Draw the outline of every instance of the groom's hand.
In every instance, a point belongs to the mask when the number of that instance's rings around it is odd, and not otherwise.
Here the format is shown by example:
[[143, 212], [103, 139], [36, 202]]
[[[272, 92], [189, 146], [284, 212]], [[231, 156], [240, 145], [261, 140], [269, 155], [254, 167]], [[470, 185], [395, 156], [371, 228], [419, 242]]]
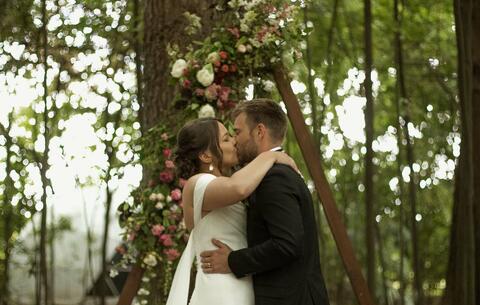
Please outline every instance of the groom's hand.
[[209, 251], [205, 251], [200, 254], [201, 258], [201, 266], [204, 273], [231, 273], [228, 263], [228, 256], [232, 250], [225, 244], [215, 239], [211, 239], [213, 244], [219, 248], [217, 250]]

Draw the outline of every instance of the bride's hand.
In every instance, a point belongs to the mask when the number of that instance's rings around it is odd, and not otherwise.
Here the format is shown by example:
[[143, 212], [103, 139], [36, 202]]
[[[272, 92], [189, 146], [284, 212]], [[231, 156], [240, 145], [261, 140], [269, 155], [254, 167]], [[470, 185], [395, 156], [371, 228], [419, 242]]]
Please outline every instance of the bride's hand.
[[300, 173], [300, 172], [294, 160], [287, 154], [283, 152], [275, 152], [276, 160], [276, 162], [274, 163], [284, 164], [289, 166], [295, 170], [296, 172]]

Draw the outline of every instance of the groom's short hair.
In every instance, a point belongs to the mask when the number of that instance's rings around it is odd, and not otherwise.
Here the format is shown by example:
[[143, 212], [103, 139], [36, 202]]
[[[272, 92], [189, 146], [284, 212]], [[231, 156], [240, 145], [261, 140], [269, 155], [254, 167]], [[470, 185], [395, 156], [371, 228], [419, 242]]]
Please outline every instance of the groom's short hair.
[[252, 130], [256, 125], [262, 123], [268, 129], [272, 140], [283, 141], [285, 137], [287, 129], [287, 117], [279, 104], [270, 99], [262, 98], [258, 98], [250, 101], [241, 101], [232, 112], [233, 120], [242, 113], [245, 113], [247, 123]]

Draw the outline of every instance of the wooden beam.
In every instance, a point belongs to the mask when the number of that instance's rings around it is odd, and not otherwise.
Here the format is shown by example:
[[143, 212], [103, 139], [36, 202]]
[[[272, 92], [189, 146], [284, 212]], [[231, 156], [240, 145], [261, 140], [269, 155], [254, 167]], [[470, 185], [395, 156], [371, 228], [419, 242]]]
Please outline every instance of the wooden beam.
[[133, 300], [136, 295], [140, 285], [142, 276], [144, 271], [143, 269], [136, 265], [132, 267], [132, 268], [128, 276], [117, 303], [117, 305], [131, 305]]
[[354, 254], [353, 248], [348, 236], [340, 214], [336, 206], [332, 192], [324, 174], [319, 155], [319, 150], [315, 145], [312, 137], [305, 124], [304, 118], [300, 108], [299, 103], [290, 85], [290, 81], [282, 65], [274, 68], [273, 75], [279, 91], [286, 106], [289, 119], [291, 123], [309, 171], [310, 175], [314, 182], [317, 192], [318, 197], [324, 208], [325, 214], [351, 284], [359, 305], [374, 305], [373, 300], [367, 284], [362, 274], [360, 266]]

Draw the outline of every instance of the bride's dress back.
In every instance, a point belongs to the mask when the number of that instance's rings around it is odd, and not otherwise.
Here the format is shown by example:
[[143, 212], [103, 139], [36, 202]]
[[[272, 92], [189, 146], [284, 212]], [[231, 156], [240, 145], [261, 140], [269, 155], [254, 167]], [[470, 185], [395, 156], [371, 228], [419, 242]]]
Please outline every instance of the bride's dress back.
[[189, 305], [212, 305], [216, 304], [229, 305], [254, 305], [254, 298], [251, 277], [246, 277], [238, 279], [232, 274], [205, 274], [202, 270], [200, 264], [200, 253], [207, 250], [215, 250], [216, 248], [212, 243], [213, 238], [217, 239], [228, 245], [232, 250], [236, 250], [247, 247], [246, 234], [246, 212], [245, 207], [241, 202], [227, 207], [213, 210], [202, 218], [202, 208], [204, 193], [207, 186], [216, 176], [209, 174], [202, 174], [197, 180], [194, 190], [193, 202], [194, 218], [194, 228], [191, 233], [187, 245], [178, 265], [166, 305], [186, 305], [187, 301], [190, 279], [190, 270], [195, 257], [197, 264], [197, 272], [194, 289]]

